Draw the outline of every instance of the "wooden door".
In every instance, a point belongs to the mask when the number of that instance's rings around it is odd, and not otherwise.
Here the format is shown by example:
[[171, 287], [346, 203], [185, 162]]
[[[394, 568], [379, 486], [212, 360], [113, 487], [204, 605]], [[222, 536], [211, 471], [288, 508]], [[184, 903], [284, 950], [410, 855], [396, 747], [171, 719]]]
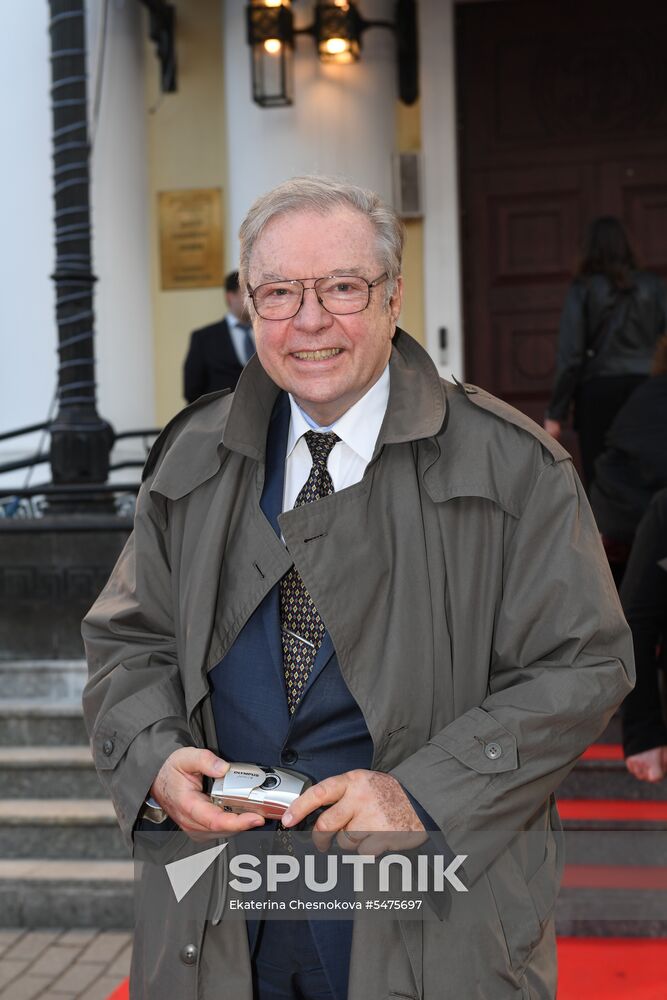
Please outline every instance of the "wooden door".
[[465, 334], [467, 379], [483, 386], [541, 422], [553, 378], [559, 315], [586, 224], [598, 214], [616, 214], [625, 222], [644, 266], [667, 275], [667, 60], [663, 52], [667, 30], [667, 4], [661, 0], [529, 0], [464, 4], [457, 6], [457, 73]]

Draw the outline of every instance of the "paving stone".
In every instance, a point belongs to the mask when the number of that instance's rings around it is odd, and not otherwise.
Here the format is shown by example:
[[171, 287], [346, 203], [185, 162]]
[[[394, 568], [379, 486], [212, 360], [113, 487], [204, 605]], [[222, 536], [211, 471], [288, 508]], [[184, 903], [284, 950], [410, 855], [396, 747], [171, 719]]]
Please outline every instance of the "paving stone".
[[4, 930], [0, 930], [0, 956], [19, 940], [20, 937], [25, 933], [24, 929], [6, 929]]
[[84, 963], [90, 962], [101, 963], [110, 963], [131, 940], [131, 935], [124, 932], [107, 931], [100, 933], [97, 937], [82, 953], [79, 962]]
[[78, 960], [82, 950], [82, 946], [62, 946], [59, 939], [57, 944], [48, 947], [30, 967], [30, 975], [49, 977], [53, 980]]
[[[37, 1000], [65, 1000], [63, 993], [54, 993], [47, 989], [47, 991], [39, 994]], [[5, 1000], [4, 996], [0, 993], [0, 1000]]]
[[73, 928], [65, 931], [58, 940], [58, 945], [63, 945], [84, 946], [90, 944], [92, 940], [96, 937], [99, 932], [97, 929], [81, 929]]
[[15, 944], [6, 952], [4, 958], [13, 959], [27, 959], [33, 961], [38, 958], [41, 953], [58, 938], [61, 932], [57, 929], [48, 929], [43, 930], [34, 930], [27, 933]]
[[[87, 990], [79, 996], [78, 1000], [106, 1000], [120, 985], [126, 977], [115, 977], [106, 975], [100, 979]], [[49, 1000], [63, 1000], [62, 994], [52, 994]], [[40, 997], [39, 1000], [47, 1000], [47, 997]]]
[[50, 991], [62, 998], [63, 994], [69, 998], [76, 997], [100, 978], [104, 968], [98, 964], [92, 963], [83, 964], [79, 961], [60, 977], [50, 984]]
[[48, 984], [48, 980], [40, 976], [24, 975], [15, 981], [0, 994], [1, 1000], [34, 1000], [42, 994]]
[[0, 962], [0, 988], [3, 988], [17, 978], [29, 965], [29, 960], [18, 960], [2, 959]]
[[129, 975], [132, 952], [132, 944], [130, 942], [108, 967], [107, 974], [112, 975], [117, 974], [122, 977]]
[[[47, 992], [39, 993], [37, 1000], [64, 1000], [64, 995], [61, 993], [56, 994], [47, 989]], [[0, 1000], [5, 1000], [4, 996], [0, 993]]]

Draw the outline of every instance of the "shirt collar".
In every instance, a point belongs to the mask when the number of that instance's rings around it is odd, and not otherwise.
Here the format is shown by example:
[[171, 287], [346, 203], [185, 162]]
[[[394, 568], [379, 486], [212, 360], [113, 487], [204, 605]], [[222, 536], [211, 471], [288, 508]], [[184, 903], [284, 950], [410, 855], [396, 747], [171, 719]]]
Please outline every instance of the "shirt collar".
[[[396, 330], [389, 367], [391, 374], [389, 401], [376, 446], [426, 438], [436, 434], [446, 421], [447, 407], [445, 387], [432, 360], [423, 347], [402, 330]], [[222, 442], [227, 448], [259, 461], [264, 461], [267, 430], [279, 388], [262, 368], [258, 356], [254, 354], [242, 372], [222, 435]]]
[[252, 330], [249, 323], [244, 325], [241, 320], [234, 315], [234, 314], [230, 312], [226, 314], [225, 319], [227, 324], [230, 329], [234, 329], [240, 326], [244, 329], [248, 329]]
[[310, 429], [320, 432], [334, 431], [340, 439], [368, 464], [373, 456], [375, 446], [388, 404], [390, 383], [389, 364], [380, 377], [364, 395], [332, 425], [325, 427], [317, 425], [301, 408], [290, 393], [289, 397], [291, 416], [287, 447], [287, 456], [289, 457], [300, 438]]

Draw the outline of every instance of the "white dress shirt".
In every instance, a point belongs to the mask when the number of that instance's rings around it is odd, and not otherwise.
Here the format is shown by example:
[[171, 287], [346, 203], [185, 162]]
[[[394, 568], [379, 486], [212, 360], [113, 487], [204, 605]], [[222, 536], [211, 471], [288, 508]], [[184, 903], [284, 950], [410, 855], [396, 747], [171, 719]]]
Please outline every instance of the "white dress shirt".
[[[240, 320], [231, 313], [228, 313], [225, 318], [235, 352], [240, 364], [244, 367], [249, 359], [246, 355], [246, 344], [245, 340], [246, 332], [246, 326], [242, 325]], [[252, 339], [254, 344], [253, 331], [251, 325], [247, 324]]]
[[357, 483], [361, 480], [374, 452], [378, 436], [388, 403], [390, 380], [388, 364], [377, 382], [347, 411], [329, 427], [319, 427], [303, 411], [290, 394], [291, 417], [287, 444], [283, 504], [283, 511], [292, 509], [298, 494], [309, 476], [313, 462], [304, 435], [311, 429], [321, 432], [334, 431], [340, 439], [329, 454], [327, 466], [336, 492]]

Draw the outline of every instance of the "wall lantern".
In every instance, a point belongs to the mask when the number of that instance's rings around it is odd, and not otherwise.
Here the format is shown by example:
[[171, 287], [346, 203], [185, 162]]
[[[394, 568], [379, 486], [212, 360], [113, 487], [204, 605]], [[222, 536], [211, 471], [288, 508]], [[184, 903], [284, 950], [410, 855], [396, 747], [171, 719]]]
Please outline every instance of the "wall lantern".
[[357, 61], [361, 54], [363, 33], [370, 28], [387, 28], [395, 33], [397, 41], [398, 90], [400, 99], [404, 104], [413, 104], [418, 96], [418, 65], [416, 0], [396, 0], [394, 21], [366, 20], [352, 0], [334, 0], [316, 3], [314, 24], [296, 30], [289, 0], [253, 0], [247, 7], [247, 40], [251, 50], [253, 100], [262, 107], [287, 106], [293, 104], [293, 56], [295, 36], [310, 35], [314, 39], [321, 62], [344, 64]]
[[316, 40], [319, 58], [322, 62], [349, 63], [359, 60], [362, 44], [362, 31], [371, 24], [364, 21], [353, 3], [341, 2], [339, 3], [317, 3], [315, 10], [315, 18], [313, 33]]
[[294, 37], [293, 17], [289, 1], [273, 0], [254, 0], [247, 8], [247, 36], [251, 51], [253, 100], [262, 107], [279, 107], [293, 104], [292, 87], [293, 77], [292, 68]]

